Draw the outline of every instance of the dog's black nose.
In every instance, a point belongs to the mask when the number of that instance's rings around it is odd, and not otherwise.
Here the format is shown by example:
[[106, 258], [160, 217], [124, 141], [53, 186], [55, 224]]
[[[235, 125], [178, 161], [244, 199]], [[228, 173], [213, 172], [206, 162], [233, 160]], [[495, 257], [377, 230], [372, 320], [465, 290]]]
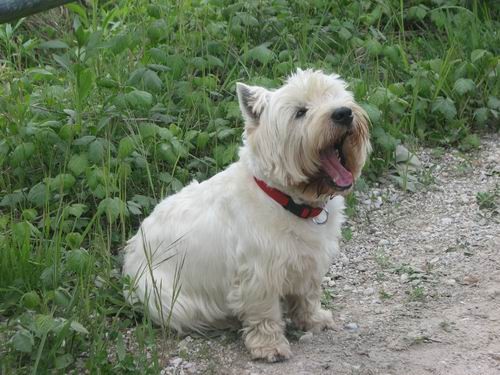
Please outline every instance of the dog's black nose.
[[339, 108], [334, 110], [331, 117], [336, 124], [347, 126], [351, 125], [351, 124], [353, 120], [352, 110], [350, 108], [346, 107], [341, 107]]

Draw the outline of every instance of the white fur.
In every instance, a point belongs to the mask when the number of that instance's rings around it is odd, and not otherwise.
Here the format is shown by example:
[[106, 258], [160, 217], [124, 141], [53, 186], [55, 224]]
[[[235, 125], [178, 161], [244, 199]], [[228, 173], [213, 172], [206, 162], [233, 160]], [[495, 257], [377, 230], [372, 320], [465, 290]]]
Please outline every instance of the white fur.
[[[135, 279], [133, 294], [145, 303], [152, 318], [160, 324], [166, 323], [179, 332], [220, 327], [235, 318], [242, 322], [245, 342], [253, 357], [273, 361], [290, 357], [291, 353], [286, 339], [280, 301], [288, 301], [288, 311], [294, 323], [303, 329], [316, 331], [333, 326], [331, 313], [320, 307], [321, 281], [337, 251], [345, 203], [340, 195], [330, 200], [318, 196], [318, 205], [326, 201], [330, 215], [326, 225], [317, 225], [310, 219], [300, 219], [284, 209], [261, 190], [254, 181], [254, 176], [264, 179], [269, 185], [277, 186], [301, 200], [300, 194], [287, 186], [292, 182], [303, 181], [318, 164], [314, 150], [325, 136], [320, 129], [325, 125], [324, 114], [339, 105], [353, 102], [352, 96], [337, 77], [309, 71], [299, 71], [283, 88], [273, 92], [248, 86], [239, 86], [240, 101], [246, 122], [245, 142], [240, 151], [240, 160], [203, 183], [193, 182], [178, 193], [163, 200], [143, 222], [139, 231], [127, 244], [123, 272]], [[312, 108], [301, 124], [292, 114], [298, 100]], [[242, 88], [252, 93], [250, 102], [242, 101]], [[305, 152], [304, 161], [297, 161], [294, 153]], [[174, 285], [181, 287], [176, 299]]]

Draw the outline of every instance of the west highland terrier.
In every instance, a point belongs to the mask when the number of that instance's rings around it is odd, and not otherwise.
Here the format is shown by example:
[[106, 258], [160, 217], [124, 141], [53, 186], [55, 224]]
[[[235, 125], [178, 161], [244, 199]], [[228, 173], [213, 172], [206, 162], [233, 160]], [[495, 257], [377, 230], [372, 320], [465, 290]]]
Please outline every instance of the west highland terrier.
[[319, 71], [298, 69], [280, 89], [273, 90], [237, 83], [237, 93], [245, 124], [243, 145], [239, 152], [239, 160], [220, 173], [201, 183], [194, 181], [178, 193], [163, 200], [143, 222], [139, 232], [127, 242], [123, 272], [135, 281], [132, 295], [144, 302], [150, 315], [156, 323], [167, 324], [179, 332], [223, 327], [231, 321], [240, 321], [246, 346], [254, 359], [263, 359], [272, 362], [289, 358], [292, 354], [284, 332], [283, 308], [297, 328], [306, 331], [317, 332], [334, 326], [331, 312], [321, 308], [321, 281], [338, 249], [344, 206], [343, 196], [351, 189], [363, 166], [370, 149], [367, 115], [346, 89], [346, 83], [336, 75], [327, 75]]

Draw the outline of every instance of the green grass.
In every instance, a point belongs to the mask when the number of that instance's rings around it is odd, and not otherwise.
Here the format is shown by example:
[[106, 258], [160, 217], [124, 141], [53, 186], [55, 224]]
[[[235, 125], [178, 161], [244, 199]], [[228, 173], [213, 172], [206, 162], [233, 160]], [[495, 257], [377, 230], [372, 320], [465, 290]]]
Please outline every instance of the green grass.
[[[499, 102], [499, 7], [493, 2], [449, 0], [433, 1], [235, 1], [91, 1], [87, 9], [75, 3], [65, 8], [0, 27], [0, 297], [0, 370], [2, 374], [62, 372], [83, 368], [93, 373], [159, 373], [169, 352], [153, 349], [164, 331], [152, 326], [139, 307], [127, 306], [121, 292], [127, 280], [120, 278], [120, 247], [162, 197], [177, 191], [194, 178], [204, 180], [235, 160], [243, 126], [235, 97], [235, 82], [242, 81], [276, 88], [295, 67], [312, 67], [340, 73], [351, 83], [351, 89], [370, 115], [375, 151], [365, 173], [369, 182], [395, 164], [393, 154], [396, 144], [423, 142], [441, 147], [460, 146], [467, 151], [478, 146], [477, 132], [498, 128]], [[123, 333], [133, 328], [134, 350], [128, 350]], [[152, 347], [150, 359], [143, 353]]]

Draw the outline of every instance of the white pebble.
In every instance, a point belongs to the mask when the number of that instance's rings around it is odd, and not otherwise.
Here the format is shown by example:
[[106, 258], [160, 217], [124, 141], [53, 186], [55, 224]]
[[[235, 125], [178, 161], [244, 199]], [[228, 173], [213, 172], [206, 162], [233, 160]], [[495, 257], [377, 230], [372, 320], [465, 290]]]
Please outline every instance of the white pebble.
[[312, 332], [307, 332], [299, 338], [299, 342], [304, 344], [311, 343], [313, 338], [313, 336]]

